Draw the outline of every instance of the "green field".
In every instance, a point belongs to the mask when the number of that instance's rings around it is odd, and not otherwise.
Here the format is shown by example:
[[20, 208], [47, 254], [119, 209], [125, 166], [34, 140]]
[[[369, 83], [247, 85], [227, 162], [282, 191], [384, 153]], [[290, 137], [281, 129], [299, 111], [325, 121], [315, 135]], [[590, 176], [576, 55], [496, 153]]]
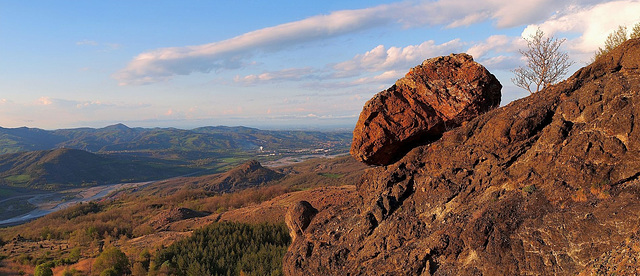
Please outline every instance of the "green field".
[[10, 182], [15, 185], [22, 185], [26, 184], [31, 180], [31, 176], [27, 174], [21, 174], [17, 175], [14, 175], [6, 177], [5, 178], [6, 181]]

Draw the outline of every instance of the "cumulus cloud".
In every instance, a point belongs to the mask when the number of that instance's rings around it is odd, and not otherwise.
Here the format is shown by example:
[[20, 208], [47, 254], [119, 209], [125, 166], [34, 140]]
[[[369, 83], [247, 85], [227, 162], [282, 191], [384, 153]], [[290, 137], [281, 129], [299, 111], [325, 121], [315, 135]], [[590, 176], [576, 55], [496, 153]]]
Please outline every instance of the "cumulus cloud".
[[338, 11], [325, 15], [314, 16], [306, 19], [250, 32], [227, 40], [195, 46], [164, 48], [140, 54], [131, 61], [128, 66], [114, 75], [121, 85], [146, 83], [165, 80], [175, 75], [186, 75], [195, 72], [201, 72], [205, 73], [218, 69], [229, 69], [238, 68], [243, 64], [243, 60], [257, 50], [270, 51], [278, 50], [301, 43], [334, 36], [382, 25], [393, 19], [387, 12], [391, 7], [389, 4], [366, 9]]
[[524, 41], [521, 40], [520, 37], [509, 37], [505, 35], [493, 35], [488, 38], [484, 41], [476, 44], [469, 48], [466, 52], [471, 55], [475, 58], [481, 58], [491, 52], [516, 52], [521, 46], [525, 46]]
[[614, 1], [588, 6], [574, 6], [555, 15], [543, 22], [538, 24], [531, 24], [523, 31], [522, 36], [527, 37], [534, 33], [537, 28], [543, 30], [546, 34], [553, 35], [560, 33], [571, 33], [580, 35], [567, 44], [572, 50], [583, 53], [592, 53], [602, 46], [608, 35], [620, 25], [624, 25], [631, 26], [637, 22], [640, 22], [640, 1], [626, 0]]
[[337, 71], [336, 76], [351, 76], [363, 71], [369, 72], [388, 71], [409, 68], [421, 63], [426, 58], [442, 55], [446, 55], [451, 53], [460, 51], [462, 44], [458, 38], [442, 44], [437, 44], [432, 40], [426, 41], [418, 45], [411, 45], [404, 47], [387, 47], [380, 45], [365, 53], [357, 55], [350, 60], [336, 64], [332, 67]]
[[379, 83], [389, 84], [402, 77], [404, 73], [402, 71], [396, 70], [389, 70], [391, 71], [386, 71], [380, 74], [370, 77], [363, 77], [353, 81], [348, 84], [349, 85], [372, 84], [381, 84]]
[[321, 70], [317, 70], [310, 67], [302, 68], [290, 68], [281, 70], [243, 76], [235, 76], [234, 82], [250, 85], [261, 82], [292, 81], [304, 79], [320, 79], [325, 80], [349, 78], [361, 75], [364, 72], [382, 72], [375, 76], [363, 77], [353, 81], [342, 82], [337, 86], [347, 86], [361, 84], [371, 82], [379, 83], [397, 79], [403, 75], [402, 70], [420, 64], [424, 59], [436, 56], [459, 52], [463, 45], [458, 39], [441, 44], [437, 44], [432, 40], [424, 42], [418, 45], [410, 45], [403, 47], [388, 47], [380, 45], [365, 53], [356, 55], [352, 59], [332, 65], [328, 68]]
[[[568, 1], [542, 0], [515, 1], [489, 0], [479, 2], [475, 0], [449, 0], [425, 1], [403, 2], [362, 9], [337, 11], [246, 33], [229, 39], [202, 45], [162, 48], [149, 51], [139, 54], [124, 68], [113, 75], [120, 85], [136, 85], [168, 80], [176, 75], [187, 75], [195, 72], [206, 73], [219, 70], [240, 68], [249, 64], [248, 59], [258, 52], [279, 51], [299, 44], [333, 37], [392, 24], [398, 24], [408, 28], [439, 25], [450, 28], [455, 28], [492, 20], [497, 27], [505, 28], [539, 23], [550, 18], [558, 18], [558, 26], [571, 20], [562, 18], [562, 14], [568, 14], [573, 10], [587, 9], [610, 3], [600, 4], [604, 0], [572, 0]], [[388, 51], [409, 51], [413, 49], [385, 48], [381, 46], [362, 56], [360, 61], [341, 64], [343, 73], [349, 73], [349, 66], [358, 66], [358, 64], [375, 63], [387, 70], [393, 67], [394, 62], [401, 64], [402, 60], [395, 61], [392, 54], [407, 56], [404, 61], [413, 60], [404, 52], [393, 53]], [[597, 17], [597, 21], [615, 17], [610, 14], [629, 13], [627, 6], [612, 13]], [[261, 75], [250, 75], [237, 80], [247, 82], [260, 80]], [[579, 22], [592, 20], [596, 17], [584, 13]], [[419, 45], [415, 52], [424, 51], [421, 47], [433, 47], [433, 41], [430, 45]], [[615, 2], [621, 5], [638, 2], [626, 0]], [[380, 63], [383, 58], [387, 58], [386, 62]], [[268, 74], [262, 78], [271, 78]], [[591, 22], [589, 26], [598, 24]], [[473, 49], [479, 52], [483, 49]]]

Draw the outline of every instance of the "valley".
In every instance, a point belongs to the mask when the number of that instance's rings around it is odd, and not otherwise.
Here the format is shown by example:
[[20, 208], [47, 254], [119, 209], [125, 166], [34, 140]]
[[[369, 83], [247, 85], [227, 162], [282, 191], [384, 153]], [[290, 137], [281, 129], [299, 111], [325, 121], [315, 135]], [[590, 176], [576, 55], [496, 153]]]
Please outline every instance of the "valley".
[[[141, 251], [149, 252], [149, 258], [161, 258], [166, 246], [189, 237], [193, 231], [225, 223], [241, 223], [219, 227], [257, 231], [283, 231], [286, 208], [293, 201], [311, 197], [333, 201], [332, 196], [354, 190], [352, 185], [366, 167], [347, 155], [352, 134], [291, 131], [266, 131], [241, 127], [208, 127], [191, 130], [129, 128], [120, 124], [99, 129], [45, 130], [24, 128], [12, 129], [0, 128], [0, 168], [0, 275], [32, 274], [39, 265], [51, 267], [56, 275], [93, 275], [92, 268], [95, 261], [108, 248], [120, 250], [132, 257], [131, 261], [143, 264], [144, 271], [160, 271], [162, 267], [137, 258]], [[279, 249], [261, 253], [281, 257], [289, 241], [288, 236], [283, 233]], [[270, 225], [259, 226], [255, 223], [266, 223]]]
[[0, 200], [0, 227], [18, 225], [46, 215], [56, 211], [63, 210], [81, 202], [85, 203], [91, 201], [98, 200], [116, 191], [121, 190], [138, 188], [153, 182], [140, 182], [138, 183], [129, 183], [111, 184], [96, 186], [88, 188], [77, 188], [51, 192], [33, 192], [19, 195]]
[[[81, 275], [89, 275], [91, 264], [100, 254], [102, 248], [115, 247], [132, 257], [132, 262], [145, 262], [137, 257], [144, 251], [154, 258], [168, 245], [190, 236], [193, 230], [225, 222], [253, 225], [264, 223], [276, 224], [278, 229], [283, 228], [284, 215], [289, 205], [302, 199], [310, 200], [317, 206], [330, 205], [355, 195], [353, 185], [367, 166], [355, 161], [351, 156], [312, 157], [305, 154], [296, 158], [288, 157], [275, 163], [288, 165], [271, 167], [263, 166], [258, 161], [248, 161], [221, 173], [177, 177], [158, 181], [100, 186], [27, 195], [15, 195], [4, 200], [10, 201], [14, 199], [22, 201], [28, 198], [36, 205], [54, 212], [21, 225], [0, 229], [0, 270], [0, 274], [15, 275], [20, 271], [30, 274], [36, 265], [42, 263], [52, 263], [56, 275], [65, 271], [75, 271]], [[73, 203], [98, 198], [102, 199], [74, 205], [64, 210], [57, 210], [56, 207], [67, 207]], [[161, 269], [147, 263], [144, 268], [148, 271]], [[59, 200], [45, 205], [46, 200]], [[65, 196], [67, 201], [59, 202]]]

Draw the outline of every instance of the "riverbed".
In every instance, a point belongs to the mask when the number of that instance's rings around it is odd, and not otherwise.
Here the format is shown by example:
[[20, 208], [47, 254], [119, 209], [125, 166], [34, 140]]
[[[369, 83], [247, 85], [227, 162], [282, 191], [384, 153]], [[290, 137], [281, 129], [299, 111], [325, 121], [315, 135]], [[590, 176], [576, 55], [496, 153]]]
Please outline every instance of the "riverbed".
[[[8, 205], [12, 204], [22, 206], [19, 208], [27, 210], [25, 212], [0, 221], [0, 227], [18, 225], [46, 215], [53, 212], [67, 208], [82, 202], [88, 202], [100, 199], [116, 191], [148, 185], [153, 182], [139, 182], [137, 183], [124, 183], [104, 185], [86, 188], [77, 188], [47, 193], [39, 192], [31, 194], [25, 194], [17, 195], [4, 199], [0, 200], [0, 205]], [[2, 206], [10, 210], [12, 206]], [[23, 206], [33, 206], [27, 209]]]

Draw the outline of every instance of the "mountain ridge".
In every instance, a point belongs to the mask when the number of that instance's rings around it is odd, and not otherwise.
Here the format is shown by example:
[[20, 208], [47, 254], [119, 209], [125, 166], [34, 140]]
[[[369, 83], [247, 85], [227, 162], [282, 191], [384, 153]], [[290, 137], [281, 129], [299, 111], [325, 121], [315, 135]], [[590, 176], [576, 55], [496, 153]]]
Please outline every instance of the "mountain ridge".
[[84, 128], [49, 130], [44, 130], [36, 128], [0, 128], [0, 153], [12, 153], [24, 151], [45, 150], [64, 147], [79, 149], [95, 153], [106, 152], [159, 151], [172, 151], [209, 152], [258, 150], [262, 147], [268, 150], [278, 150], [294, 148], [308, 148], [329, 143], [345, 148], [349, 145], [351, 134], [346, 132], [294, 131], [273, 131], [244, 127], [204, 127], [187, 130], [172, 128], [130, 128], [123, 124], [117, 124], [101, 128]]

